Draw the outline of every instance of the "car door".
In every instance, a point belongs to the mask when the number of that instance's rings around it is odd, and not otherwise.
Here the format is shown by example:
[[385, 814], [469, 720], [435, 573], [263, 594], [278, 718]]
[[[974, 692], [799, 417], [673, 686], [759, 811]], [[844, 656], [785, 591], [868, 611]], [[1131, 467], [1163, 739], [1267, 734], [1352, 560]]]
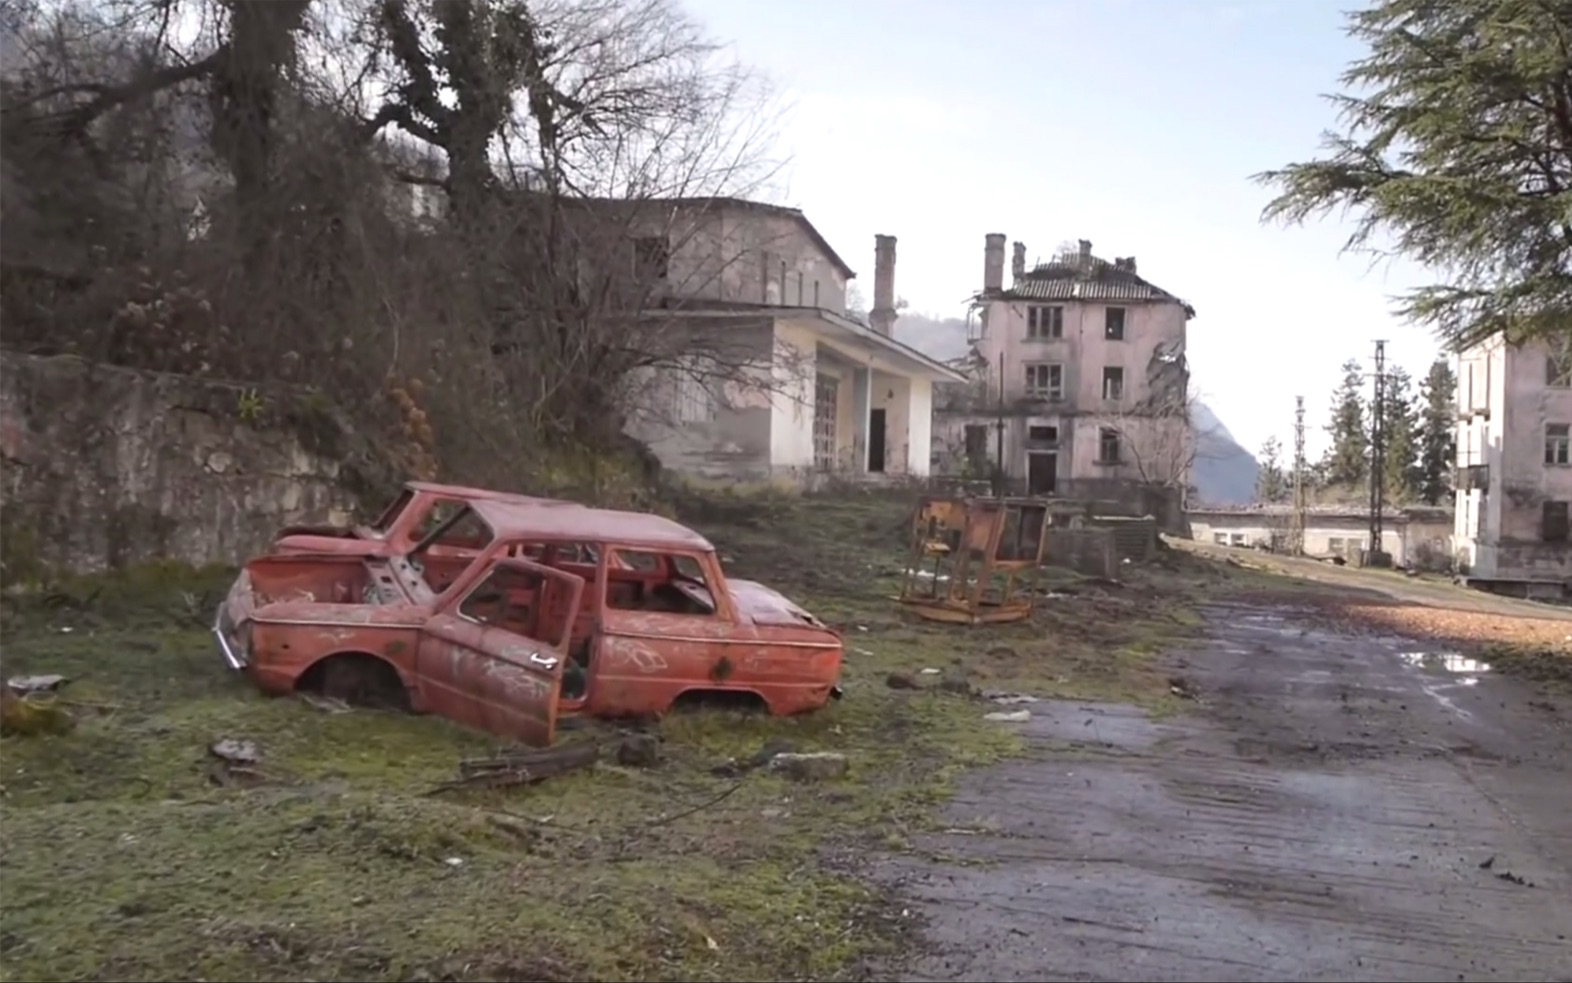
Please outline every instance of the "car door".
[[417, 662], [422, 690], [428, 694], [427, 708], [467, 726], [530, 745], [545, 746], [553, 742], [563, 664], [572, 622], [583, 596], [583, 578], [521, 559], [501, 559], [458, 597], [443, 599], [427, 623]]

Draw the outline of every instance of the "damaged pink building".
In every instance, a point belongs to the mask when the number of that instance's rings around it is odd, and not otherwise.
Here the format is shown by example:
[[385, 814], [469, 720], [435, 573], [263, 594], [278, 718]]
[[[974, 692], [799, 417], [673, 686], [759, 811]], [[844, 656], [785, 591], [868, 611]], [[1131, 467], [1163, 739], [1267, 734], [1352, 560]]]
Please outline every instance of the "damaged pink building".
[[1005, 485], [1016, 493], [1125, 501], [1176, 521], [1189, 480], [1196, 441], [1189, 414], [1186, 329], [1195, 312], [1189, 304], [1139, 276], [1134, 257], [1103, 260], [1085, 240], [1028, 269], [1025, 244], [1014, 243], [1009, 285], [1005, 285], [1005, 235], [986, 235], [983, 287], [973, 298], [967, 385], [941, 386], [935, 395], [934, 456], [938, 472], [983, 479], [1002, 473]]

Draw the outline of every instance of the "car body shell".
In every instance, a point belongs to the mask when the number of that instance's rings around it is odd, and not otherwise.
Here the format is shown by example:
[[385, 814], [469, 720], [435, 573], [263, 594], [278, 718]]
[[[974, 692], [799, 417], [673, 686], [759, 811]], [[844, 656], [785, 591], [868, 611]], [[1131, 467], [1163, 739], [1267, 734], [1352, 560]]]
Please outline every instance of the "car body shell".
[[[226, 660], [266, 692], [280, 694], [301, 688], [314, 669], [350, 658], [392, 671], [414, 711], [440, 713], [462, 724], [531, 744], [550, 744], [561, 712], [618, 717], [662, 714], [687, 693], [751, 693], [774, 715], [810, 712], [837, 695], [844, 643], [834, 631], [776, 591], [753, 581], [727, 579], [712, 546], [696, 533], [659, 517], [543, 502], [477, 498], [466, 508], [494, 531], [493, 539], [470, 555], [400, 554], [385, 556], [329, 552], [272, 553], [249, 562], [222, 604], [214, 630]], [[528, 630], [469, 615], [482, 587], [507, 582], [509, 610], [528, 612]], [[628, 600], [676, 583], [693, 610], [630, 609]], [[454, 572], [433, 589], [422, 565], [453, 564]], [[563, 692], [563, 669], [572, 666], [583, 685]], [[698, 576], [673, 578], [676, 565]], [[656, 558], [648, 569], [628, 560]]]

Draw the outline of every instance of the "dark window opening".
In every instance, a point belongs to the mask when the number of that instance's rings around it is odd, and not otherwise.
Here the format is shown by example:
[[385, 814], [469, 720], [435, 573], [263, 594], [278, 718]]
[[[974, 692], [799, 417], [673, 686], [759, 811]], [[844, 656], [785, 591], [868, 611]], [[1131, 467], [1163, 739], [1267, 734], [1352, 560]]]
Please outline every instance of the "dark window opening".
[[1116, 464], [1120, 462], [1121, 444], [1119, 432], [1112, 428], [1101, 428], [1099, 435], [1099, 446], [1098, 463], [1105, 464]]
[[1103, 371], [1103, 396], [1105, 400], [1115, 401], [1123, 399], [1124, 373], [1122, 367], [1106, 367]]
[[1110, 340], [1124, 340], [1126, 324], [1126, 308], [1110, 307], [1105, 310], [1105, 339]]
[[1569, 503], [1565, 501], [1547, 501], [1542, 504], [1541, 529], [1541, 539], [1546, 542], [1566, 542], [1569, 538]]

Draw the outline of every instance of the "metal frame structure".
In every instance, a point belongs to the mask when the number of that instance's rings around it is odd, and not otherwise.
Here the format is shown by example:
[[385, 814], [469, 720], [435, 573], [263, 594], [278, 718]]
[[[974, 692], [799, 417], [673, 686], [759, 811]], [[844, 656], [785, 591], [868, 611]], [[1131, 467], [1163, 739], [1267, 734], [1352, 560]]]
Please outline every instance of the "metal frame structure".
[[1036, 576], [1046, 549], [1049, 524], [1048, 501], [1032, 499], [927, 497], [920, 501], [913, 514], [910, 558], [898, 600], [926, 620], [969, 625], [1023, 620], [1031, 614], [1036, 593]]

